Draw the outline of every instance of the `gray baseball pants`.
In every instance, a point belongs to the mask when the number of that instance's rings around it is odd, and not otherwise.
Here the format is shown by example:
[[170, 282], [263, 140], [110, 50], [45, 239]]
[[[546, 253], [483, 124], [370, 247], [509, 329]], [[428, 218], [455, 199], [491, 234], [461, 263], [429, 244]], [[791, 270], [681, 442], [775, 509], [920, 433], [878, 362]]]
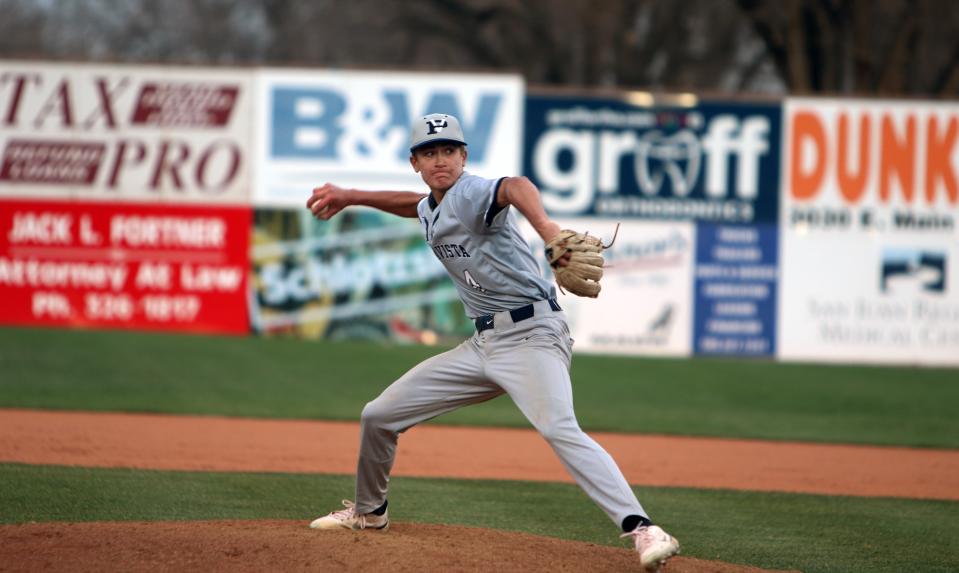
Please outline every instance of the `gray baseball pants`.
[[629, 515], [648, 517], [613, 459], [602, 447], [580, 429], [574, 413], [571, 382], [569, 373], [572, 345], [564, 313], [551, 310], [547, 300], [534, 303], [534, 317], [514, 323], [508, 311], [494, 314], [493, 328], [477, 333], [454, 349], [426, 360], [414, 367], [382, 392], [380, 396], [365, 406], [361, 418], [361, 439], [356, 482], [356, 512], [368, 513], [380, 507], [386, 500], [389, 477], [394, 461], [399, 434], [419, 423], [465, 406], [482, 402], [506, 393], [553, 449], [566, 469], [584, 491], [618, 526]]

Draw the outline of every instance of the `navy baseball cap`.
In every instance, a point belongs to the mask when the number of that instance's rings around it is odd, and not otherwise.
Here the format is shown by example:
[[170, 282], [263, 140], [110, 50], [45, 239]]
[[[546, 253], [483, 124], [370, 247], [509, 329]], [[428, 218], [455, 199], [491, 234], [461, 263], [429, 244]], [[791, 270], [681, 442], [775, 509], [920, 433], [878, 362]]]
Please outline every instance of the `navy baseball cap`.
[[456, 117], [446, 114], [430, 114], [416, 120], [412, 125], [410, 153], [423, 146], [439, 142], [447, 142], [467, 145], [461, 126]]

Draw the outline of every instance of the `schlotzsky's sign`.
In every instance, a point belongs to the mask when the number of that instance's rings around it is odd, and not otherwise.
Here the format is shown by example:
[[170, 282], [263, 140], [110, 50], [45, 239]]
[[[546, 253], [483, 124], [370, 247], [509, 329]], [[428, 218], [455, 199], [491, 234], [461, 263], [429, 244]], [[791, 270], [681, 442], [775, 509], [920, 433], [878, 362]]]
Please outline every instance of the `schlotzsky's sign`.
[[791, 359], [940, 364], [959, 364], [959, 176], [959, 105], [915, 102], [795, 99], [787, 101], [785, 112], [786, 129], [782, 211], [780, 358]]
[[218, 203], [248, 203], [250, 195], [249, 159], [252, 107], [250, 96], [253, 74], [194, 68], [108, 66], [0, 61], [0, 196], [75, 198], [85, 200]]
[[238, 206], [157, 206], [122, 203], [0, 200], [0, 324], [125, 328], [230, 333], [248, 333], [247, 288], [250, 208]]

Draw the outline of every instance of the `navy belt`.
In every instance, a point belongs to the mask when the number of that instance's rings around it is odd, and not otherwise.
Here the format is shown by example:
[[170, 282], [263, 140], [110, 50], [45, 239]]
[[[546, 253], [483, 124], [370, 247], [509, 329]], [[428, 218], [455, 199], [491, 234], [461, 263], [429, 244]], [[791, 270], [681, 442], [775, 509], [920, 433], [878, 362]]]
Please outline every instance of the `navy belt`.
[[[534, 305], [533, 303], [508, 311], [513, 322], [517, 323], [530, 318], [534, 316]], [[494, 315], [490, 314], [477, 317], [474, 322], [477, 332], [482, 332], [494, 327]], [[554, 298], [547, 299], [547, 300], [552, 311], [562, 311], [561, 307]]]

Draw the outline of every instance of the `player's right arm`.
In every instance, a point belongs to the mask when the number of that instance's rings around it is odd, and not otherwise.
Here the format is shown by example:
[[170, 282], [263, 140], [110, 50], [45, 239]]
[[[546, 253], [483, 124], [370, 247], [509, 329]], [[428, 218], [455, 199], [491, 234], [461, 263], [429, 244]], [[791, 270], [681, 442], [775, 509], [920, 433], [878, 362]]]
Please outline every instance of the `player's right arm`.
[[418, 218], [417, 205], [426, 195], [421, 193], [402, 191], [362, 191], [354, 189], [345, 189], [326, 182], [323, 186], [315, 188], [307, 202], [307, 207], [317, 219], [328, 220], [345, 208], [352, 205], [358, 205], [367, 206], [403, 217]]

